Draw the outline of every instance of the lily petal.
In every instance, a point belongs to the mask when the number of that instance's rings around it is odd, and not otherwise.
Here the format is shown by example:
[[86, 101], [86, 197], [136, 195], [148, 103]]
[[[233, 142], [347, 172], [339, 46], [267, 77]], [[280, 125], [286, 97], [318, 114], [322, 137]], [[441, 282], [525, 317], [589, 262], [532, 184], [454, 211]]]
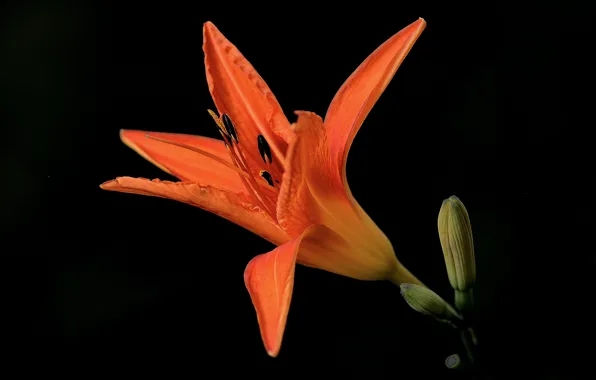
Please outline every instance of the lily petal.
[[351, 208], [338, 174], [331, 163], [326, 135], [322, 120], [319, 116], [311, 112], [303, 111], [296, 111], [299, 120], [292, 126], [296, 136], [290, 143], [286, 160], [286, 170], [284, 174], [277, 205], [277, 217], [281, 227], [292, 237], [298, 236], [307, 227], [312, 224], [325, 224], [326, 217], [334, 216], [336, 211], [342, 211]]
[[208, 157], [181, 147], [150, 139], [146, 137], [148, 135], [170, 141], [187, 145], [198, 148], [231, 164], [229, 155], [223, 141], [207, 137], [172, 133], [150, 132], [135, 130], [120, 130], [120, 136], [122, 141], [143, 157], [161, 169], [183, 181], [201, 183], [208, 183], [220, 189], [236, 193], [246, 192], [245, 188], [238, 174], [224, 165]]
[[356, 134], [370, 111], [391, 80], [406, 56], [426, 26], [426, 22], [420, 18], [390, 38], [372, 53], [345, 82], [335, 96], [330, 105], [325, 118], [325, 125], [327, 129], [330, 146], [330, 151], [332, 158], [336, 164], [343, 181], [346, 182], [345, 165], [350, 147]]
[[392, 250], [383, 255], [377, 255], [370, 251], [371, 247], [365, 243], [360, 245], [351, 239], [346, 239], [327, 227], [325, 230], [319, 232], [317, 238], [303, 239], [297, 259], [299, 264], [360, 280], [389, 280], [398, 284], [405, 282], [421, 285], [420, 281], [414, 276], [396, 259]]
[[103, 183], [100, 187], [105, 190], [167, 198], [192, 205], [213, 213], [241, 226], [271, 242], [277, 245], [282, 244], [289, 240], [287, 236], [266, 213], [258, 207], [251, 204], [248, 196], [241, 194], [236, 194], [211, 186], [203, 186], [195, 183], [162, 181], [157, 179], [151, 180], [143, 178], [119, 177], [114, 180]]
[[204, 39], [203, 46], [207, 79], [211, 95], [220, 114], [228, 114], [238, 131], [240, 145], [243, 149], [255, 176], [257, 176], [263, 164], [257, 144], [257, 136], [262, 134], [268, 143], [272, 152], [273, 162], [266, 169], [276, 178], [280, 178], [284, 170], [282, 166], [287, 148], [287, 143], [292, 136], [289, 123], [275, 97], [265, 82], [241, 53], [211, 22], [206, 22], [203, 29]]
[[328, 145], [322, 119], [312, 112], [297, 111], [298, 119], [294, 126], [296, 137], [289, 146], [286, 165], [288, 169], [284, 176], [278, 200], [277, 217], [281, 227], [292, 237], [296, 237], [311, 224], [321, 224], [332, 230], [335, 234], [328, 233], [325, 242], [320, 246], [309, 244], [303, 244], [298, 257], [298, 263], [357, 279], [366, 280], [375, 280], [388, 279], [395, 282], [404, 282], [419, 283], [396, 258], [391, 244], [385, 235], [346, 190], [329, 156]]
[[256, 311], [262, 338], [268, 354], [273, 357], [277, 356], [280, 349], [285, 328], [293, 290], [295, 266], [298, 253], [302, 251], [304, 246], [311, 247], [323, 247], [327, 250], [336, 250], [334, 246], [328, 243], [338, 241], [335, 233], [323, 225], [312, 225], [303, 232], [303, 234], [267, 253], [256, 256], [250, 261], [245, 270], [244, 277], [245, 283]]

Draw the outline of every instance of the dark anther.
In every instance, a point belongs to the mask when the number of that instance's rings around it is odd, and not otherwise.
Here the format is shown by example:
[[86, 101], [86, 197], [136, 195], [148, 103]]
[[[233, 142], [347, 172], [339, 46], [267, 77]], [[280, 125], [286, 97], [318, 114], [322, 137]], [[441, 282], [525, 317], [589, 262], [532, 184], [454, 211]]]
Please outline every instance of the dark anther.
[[222, 120], [225, 127], [226, 131], [233, 139], [237, 144], [238, 142], [238, 138], [234, 125], [233, 125], [231, 120], [227, 114], [223, 114], [222, 116]]
[[272, 160], [271, 152], [270, 147], [263, 135], [258, 135], [258, 149], [261, 156], [264, 162], [267, 163], [271, 164]]
[[273, 187], [275, 186], [271, 175], [268, 171], [264, 170], [261, 170], [259, 174], [260, 174], [260, 176], [266, 180], [269, 185]]
[[226, 134], [220, 131], [222, 137], [226, 146], [228, 146], [232, 145], [230, 139], [230, 137]]

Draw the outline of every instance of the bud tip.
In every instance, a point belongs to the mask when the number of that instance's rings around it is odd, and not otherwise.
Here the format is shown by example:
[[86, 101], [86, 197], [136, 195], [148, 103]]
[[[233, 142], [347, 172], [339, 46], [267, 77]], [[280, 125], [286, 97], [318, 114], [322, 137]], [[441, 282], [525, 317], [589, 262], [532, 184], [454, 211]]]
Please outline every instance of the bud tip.
[[400, 284], [400, 294], [403, 296], [405, 292], [414, 286], [415, 285], [407, 283], [404, 283]]

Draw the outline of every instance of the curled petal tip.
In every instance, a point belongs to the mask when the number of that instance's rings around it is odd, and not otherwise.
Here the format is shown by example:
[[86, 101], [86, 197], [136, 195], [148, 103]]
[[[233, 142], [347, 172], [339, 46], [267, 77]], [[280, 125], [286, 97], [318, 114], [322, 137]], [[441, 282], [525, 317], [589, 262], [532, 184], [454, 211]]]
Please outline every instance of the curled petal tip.
[[214, 35], [214, 33], [219, 33], [219, 32], [218, 28], [210, 21], [208, 21], [203, 24], [203, 46], [208, 38], [212, 38]]
[[298, 110], [294, 111], [294, 113], [298, 118], [303, 117], [313, 117], [317, 119], [322, 121], [323, 120], [321, 116], [320, 117], [317, 113], [310, 111], [301, 110]]
[[279, 353], [279, 348], [277, 349], [268, 349], [267, 352], [268, 355], [273, 358], [277, 357]]
[[[114, 191], [120, 191], [123, 185], [123, 179], [125, 183], [127, 179], [130, 179], [130, 177], [117, 177], [117, 178], [110, 180], [106, 181], [98, 186], [103, 190]], [[145, 180], [144, 178], [140, 178], [138, 179]]]
[[427, 24], [424, 18], [420, 17], [416, 21], [411, 24], [413, 25], [417, 25], [422, 29], [424, 29], [425, 28]]
[[99, 187], [103, 190], [110, 190], [113, 186], [114, 188], [114, 182], [115, 184], [116, 180], [109, 180], [99, 185]]
[[427, 24], [425, 20], [423, 18], [419, 17], [418, 20], [417, 20], [410, 24], [408, 28], [410, 28], [416, 32], [413, 32], [419, 35], [426, 29]]

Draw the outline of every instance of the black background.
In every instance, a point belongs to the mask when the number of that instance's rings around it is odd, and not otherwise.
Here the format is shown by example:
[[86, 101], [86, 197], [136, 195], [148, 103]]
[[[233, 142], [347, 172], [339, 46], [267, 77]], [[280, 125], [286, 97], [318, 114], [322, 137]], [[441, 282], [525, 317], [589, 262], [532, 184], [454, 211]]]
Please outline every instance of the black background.
[[419, 278], [449, 301], [452, 297], [435, 228], [441, 200], [455, 193], [465, 203], [472, 219], [477, 259], [478, 330], [487, 366], [497, 375], [531, 374], [535, 378], [569, 378], [590, 367], [594, 341], [592, 277], [596, 269], [593, 245], [593, 139], [588, 136], [594, 122], [589, 117], [593, 42], [591, 13], [568, 2], [564, 7], [545, 6], [524, 11], [497, 3], [472, 6], [412, 6], [410, 2], [366, 3], [351, 6], [296, 3], [159, 3], [81, 2], [15, 2], [1, 12], [0, 35], [2, 214], [1, 306], [4, 319], [0, 342], [9, 354], [2, 359], [21, 368], [84, 369], [83, 375], [107, 368], [143, 373], [161, 369], [189, 372], [192, 377], [211, 374], [258, 375], [265, 371], [282, 376], [329, 373], [398, 378], [457, 375], [443, 366], [445, 356], [461, 350], [456, 333], [415, 313], [403, 302], [396, 287], [390, 283], [358, 281], [299, 266], [281, 356], [269, 359], [262, 345], [253, 308], [243, 282], [243, 269], [254, 255], [272, 250], [271, 244], [233, 224], [201, 210], [168, 200], [101, 191], [98, 184], [120, 175], [172, 179], [119, 142], [118, 130], [126, 128], [216, 136], [207, 108], [213, 108], [205, 78], [202, 49], [202, 23], [210, 19], [243, 52], [271, 87], [292, 122], [294, 109], [307, 109], [323, 116], [334, 94], [355, 68], [382, 42], [420, 16], [429, 24], [355, 138], [348, 162], [348, 178], [355, 197], [392, 241], [400, 260]]

